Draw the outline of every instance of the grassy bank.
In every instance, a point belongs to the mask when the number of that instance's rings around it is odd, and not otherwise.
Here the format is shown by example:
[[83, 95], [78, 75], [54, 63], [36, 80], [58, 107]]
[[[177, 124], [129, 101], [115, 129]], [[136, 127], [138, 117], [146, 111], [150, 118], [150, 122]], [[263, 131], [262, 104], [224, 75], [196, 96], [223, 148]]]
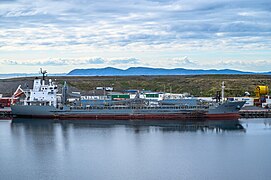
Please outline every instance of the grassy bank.
[[[187, 92], [195, 96], [214, 96], [221, 88], [221, 82], [224, 81], [226, 86], [226, 96], [242, 96], [246, 90], [247, 91], [254, 95], [254, 90], [257, 85], [267, 85], [271, 87], [271, 76], [263, 75], [198, 75], [194, 76], [130, 76], [126, 77], [122, 76], [100, 77], [95, 76], [89, 77], [49, 77], [54, 80], [61, 86], [65, 80], [72, 91], [80, 91], [83, 93], [88, 93], [94, 89], [98, 86], [113, 86], [115, 91], [121, 91], [125, 89], [142, 89], [156, 91], [164, 91], [169, 92], [180, 93]], [[31, 88], [33, 79], [34, 78], [29, 77], [25, 78], [16, 78], [10, 79], [0, 80], [0, 93], [7, 95], [11, 94], [17, 87], [20, 84], [25, 87], [27, 85]]]

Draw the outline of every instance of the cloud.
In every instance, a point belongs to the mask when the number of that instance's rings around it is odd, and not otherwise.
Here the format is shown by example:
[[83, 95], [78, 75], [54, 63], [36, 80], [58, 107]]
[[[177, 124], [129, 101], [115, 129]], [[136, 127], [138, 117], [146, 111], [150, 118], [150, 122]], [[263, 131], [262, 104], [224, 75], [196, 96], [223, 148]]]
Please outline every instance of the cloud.
[[[174, 47], [182, 44], [182, 47], [193, 48], [204, 48], [203, 44], [209, 41], [211, 48], [215, 49], [220, 48], [234, 48], [246, 45], [245, 38], [256, 37], [260, 39], [256, 42], [251, 42], [249, 48], [258, 48], [258, 43], [262, 43], [262, 46], [269, 47], [270, 41], [264, 41], [267, 37], [271, 37], [271, 25], [268, 17], [270, 17], [269, 1], [260, 0], [260, 2], [249, 1], [245, 3], [241, 0], [237, 1], [229, 1], [223, 0], [218, 2], [213, 0], [192, 2], [187, 0], [183, 1], [156, 1], [140, 0], [136, 3], [131, 0], [126, 1], [112, 0], [108, 0], [107, 2], [78, 0], [58, 1], [48, 0], [40, 0], [33, 3], [29, 0], [21, 0], [11, 3], [7, 1], [2, 3], [0, 10], [0, 31], [7, 35], [0, 37], [3, 45], [2, 49], [14, 47], [19, 48], [30, 48], [34, 46], [38, 47], [42, 49], [73, 47], [79, 45], [86, 49], [90, 46], [99, 47], [114, 46], [118, 47], [129, 46], [139, 42], [152, 48], [159, 48], [160, 46], [169, 44]], [[217, 36], [217, 34], [225, 34], [222, 36]], [[236, 42], [235, 36], [239, 38]]]
[[186, 55], [185, 57], [177, 58], [173, 58], [168, 60], [168, 65], [169, 63], [170, 68], [177, 68], [198, 69], [230, 69], [246, 71], [259, 72], [271, 72], [271, 59], [269, 60], [256, 60], [252, 61], [232, 60], [217, 60], [216, 62], [200, 61], [190, 60]]
[[113, 65], [126, 64], [131, 65], [135, 65], [140, 64], [140, 61], [138, 59], [134, 58], [131, 58], [127, 59], [118, 59], [112, 60], [109, 62]]
[[252, 62], [248, 62], [239, 60], [232, 60], [228, 61], [221, 61], [215, 64], [214, 64], [217, 68], [224, 69], [234, 69], [246, 71], [264, 72], [267, 71], [267, 72], [271, 72], [271, 68], [270, 70], [271, 64], [271, 60], [256, 60]]
[[196, 64], [193, 66], [190, 67], [193, 69], [193, 67], [197, 69], [230, 69], [246, 71], [259, 72], [269, 72], [271, 71], [270, 66], [271, 68], [271, 60], [256, 60], [252, 62], [250, 62], [239, 60], [229, 60], [225, 61], [218, 61], [215, 63], [209, 63], [203, 62]]
[[[93, 65], [97, 67], [108, 67], [108, 66], [121, 68], [138, 67], [142, 66], [145, 67], [157, 67], [161, 68], [161, 66], [156, 66], [149, 63], [145, 63], [138, 59], [134, 58], [125, 58], [121, 59], [119, 58], [113, 59], [93, 58], [88, 59], [55, 59], [35, 61], [24, 61], [8, 60], [0, 61], [0, 65], [13, 66], [33, 66], [44, 67], [48, 66], [53, 67], [61, 67], [70, 66], [79, 67], [77, 66], [84, 67], [93, 67]], [[257, 60], [250, 62], [239, 60], [218, 60], [214, 63], [211, 63], [203, 61], [190, 60], [187, 56], [183, 56], [185, 57], [168, 59], [166, 62], [166, 66], [162, 66], [163, 68], [167, 68], [171, 69], [175, 68], [198, 69], [230, 69], [246, 71], [261, 72], [271, 72], [271, 60]], [[157, 61], [157, 64], [161, 63]]]
[[8, 60], [0, 61], [0, 64], [8, 65], [12, 65], [19, 66], [17, 65], [32, 66], [56, 66], [75, 65], [106, 65], [107, 63], [113, 65], [120, 65], [124, 64], [133, 65], [139, 64], [141, 62], [137, 59], [135, 58], [131, 58], [125, 59], [127, 58], [121, 59], [109, 59], [95, 58], [92, 58], [88, 59], [58, 59], [40, 60], [24, 61]]
[[77, 61], [71, 60], [73, 61], [62, 60], [64, 59], [58, 59], [60, 60], [55, 60], [39, 61], [24, 61], [8, 60], [4, 60], [1, 64], [8, 65], [12, 65], [19, 66], [17, 65], [30, 66], [60, 66], [67, 65], [71, 63], [75, 63]]
[[181, 58], [174, 58], [169, 62], [173, 65], [171, 66], [184, 67], [192, 67], [198, 64], [196, 61], [194, 61], [190, 60], [187, 56], [185, 56]]
[[[189, 51], [195, 53], [208, 52], [211, 57], [212, 52], [222, 52], [221, 57], [228, 52], [247, 51], [255, 52], [250, 58], [268, 60], [271, 51], [264, 56], [260, 53], [271, 49], [271, 25], [270, 21], [271, 11], [269, 0], [219, 0], [200, 1], [182, 0], [125, 0], [108, 0], [104, 1], [84, 0], [40, 0], [36, 1], [24, 0], [5, 0], [0, 2], [0, 59], [13, 59], [13, 61], [5, 63], [29, 66], [40, 65], [49, 65], [53, 66], [93, 64], [98, 65], [121, 65], [126, 66], [130, 64], [141, 66], [151, 64], [156, 64], [156, 60], [160, 62], [171, 59], [171, 66], [196, 67], [198, 63], [188, 59], [177, 58], [173, 60], [170, 58], [179, 57]], [[51, 59], [53, 60], [21, 61], [21, 59]], [[206, 57], [192, 58], [198, 61], [209, 61]], [[246, 58], [231, 58], [238, 61], [246, 62]], [[83, 57], [101, 57], [100, 60], [87, 59]], [[25, 52], [20, 56], [14, 56], [19, 52]], [[121, 57], [134, 57], [134, 60], [129, 59]], [[213, 63], [217, 60], [213, 57]], [[169, 64], [163, 62], [162, 65]]]
[[80, 60], [79, 62], [80, 64], [104, 64], [105, 62], [105, 60], [101, 58], [93, 58], [95, 59], [91, 59], [84, 61], [83, 61], [80, 63]]

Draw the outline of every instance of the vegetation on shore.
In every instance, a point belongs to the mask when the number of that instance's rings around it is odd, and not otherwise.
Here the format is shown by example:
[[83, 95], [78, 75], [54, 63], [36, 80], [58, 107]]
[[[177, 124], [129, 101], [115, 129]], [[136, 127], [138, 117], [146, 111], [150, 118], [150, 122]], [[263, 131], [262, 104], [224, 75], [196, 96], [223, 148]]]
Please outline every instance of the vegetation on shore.
[[[244, 92], [248, 91], [253, 97], [255, 88], [258, 85], [266, 85], [271, 86], [271, 76], [267, 75], [189, 75], [191, 76], [183, 75], [176, 76], [88, 76], [80, 76], [82, 77], [75, 76], [49, 77], [54, 80], [61, 86], [65, 80], [68, 84], [71, 90], [75, 91], [79, 91], [83, 94], [87, 94], [93, 90], [97, 87], [113, 87], [115, 91], [121, 91], [129, 89], [150, 90], [155, 91], [181, 93], [187, 92], [195, 96], [215, 96], [216, 92], [221, 90], [221, 84], [224, 80], [226, 87], [225, 92], [227, 96], [243, 96]], [[9, 94], [16, 89], [20, 83], [23, 87], [27, 85], [30, 87], [32, 86], [33, 77], [25, 77], [27, 78], [22, 78], [4, 79], [0, 80], [0, 93], [5, 95]]]

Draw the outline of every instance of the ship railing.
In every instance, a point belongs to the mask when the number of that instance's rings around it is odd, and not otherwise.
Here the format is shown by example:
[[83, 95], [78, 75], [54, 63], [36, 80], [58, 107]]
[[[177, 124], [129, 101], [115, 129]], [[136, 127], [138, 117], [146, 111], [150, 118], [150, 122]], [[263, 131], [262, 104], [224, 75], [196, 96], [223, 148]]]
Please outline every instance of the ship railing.
[[208, 106], [201, 105], [187, 106], [189, 105], [175, 106], [168, 106], [162, 105], [164, 106], [72, 106], [69, 108], [74, 109], [85, 109], [89, 110], [94, 109], [117, 109], [144, 109], [148, 110], [155, 109], [177, 109], [184, 110], [182, 109], [189, 110], [199, 110], [208, 109]]

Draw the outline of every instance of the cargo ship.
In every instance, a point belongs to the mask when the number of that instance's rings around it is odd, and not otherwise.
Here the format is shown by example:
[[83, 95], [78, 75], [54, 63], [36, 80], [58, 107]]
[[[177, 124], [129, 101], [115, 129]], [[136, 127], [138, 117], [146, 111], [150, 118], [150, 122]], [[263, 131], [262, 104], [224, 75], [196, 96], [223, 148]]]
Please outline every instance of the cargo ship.
[[68, 119], [87, 119], [91, 120], [92, 119], [96, 120], [100, 119], [113, 120], [135, 120], [139, 119], [144, 120], [179, 120], [198, 119], [202, 120], [207, 119], [238, 119], [240, 116], [239, 111], [245, 103], [244, 101], [238, 102], [228, 102], [228, 101], [216, 103], [209, 103], [198, 100], [196, 100], [197, 103], [189, 103], [191, 101], [195, 102], [196, 99], [180, 99], [173, 101], [164, 100], [158, 101], [153, 101], [140, 98], [138, 94], [134, 99], [119, 101], [115, 101], [105, 102], [97, 106], [95, 104], [86, 106], [78, 105], [67, 105], [65, 101], [65, 91], [62, 90], [62, 97], [61, 101], [57, 96], [58, 90], [58, 86], [50, 79], [46, 82], [45, 78], [46, 70], [43, 74], [42, 79], [38, 78], [34, 79], [33, 88], [24, 90], [23, 89], [25, 98], [21, 102], [11, 105], [12, 113], [15, 117], [40, 118], [55, 119], [63, 120]]

